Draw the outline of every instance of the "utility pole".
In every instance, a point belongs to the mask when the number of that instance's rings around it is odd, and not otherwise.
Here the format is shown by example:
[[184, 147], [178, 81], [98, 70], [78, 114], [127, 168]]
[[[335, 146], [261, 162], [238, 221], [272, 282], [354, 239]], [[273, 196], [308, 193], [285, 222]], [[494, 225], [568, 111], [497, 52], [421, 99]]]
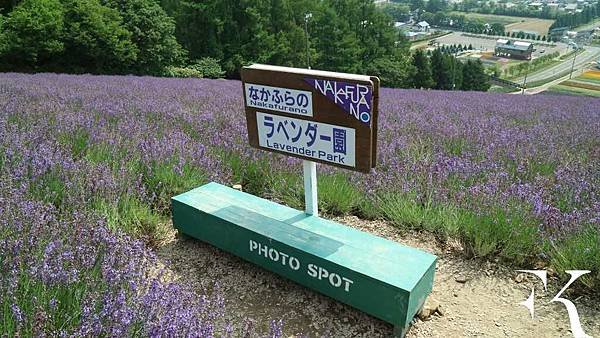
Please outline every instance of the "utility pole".
[[305, 26], [306, 44], [307, 64], [307, 68], [311, 70], [310, 61], [309, 40], [308, 27], [308, 22], [311, 17], [312, 19], [312, 12], [311, 14], [310, 12], [305, 14]]
[[451, 62], [452, 62], [452, 90], [455, 90], [455, 75], [456, 71], [455, 66], [457, 61], [458, 63], [458, 59], [453, 54], [453, 58]]
[[572, 77], [572, 76], [574, 69], [575, 62], [578, 50], [578, 49], [579, 48], [575, 49], [574, 54], [571, 70], [569, 77], [570, 80]]
[[525, 93], [527, 77], [529, 68], [529, 65], [526, 69], [526, 73], [525, 74], [523, 83], [522, 88], [522, 95], [526, 94]]

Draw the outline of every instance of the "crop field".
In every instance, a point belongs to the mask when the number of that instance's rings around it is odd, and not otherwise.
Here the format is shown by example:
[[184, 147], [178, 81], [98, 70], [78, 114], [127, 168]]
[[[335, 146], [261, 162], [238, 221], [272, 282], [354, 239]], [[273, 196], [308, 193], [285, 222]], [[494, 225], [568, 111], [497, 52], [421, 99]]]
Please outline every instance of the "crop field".
[[553, 92], [564, 94], [580, 95], [589, 96], [600, 97], [600, 71], [594, 70], [588, 70], [579, 76], [571, 80], [564, 81], [557, 85], [550, 88], [550, 91]]
[[554, 20], [547, 19], [527, 18], [522, 18], [524, 19], [516, 23], [509, 24], [505, 26], [505, 30], [510, 32], [514, 30], [531, 31], [536, 32], [540, 35], [547, 35], [550, 28], [554, 22]]
[[541, 35], [545, 35], [548, 33], [549, 27], [553, 24], [554, 20], [546, 19], [531, 18], [510, 16], [475, 13], [453, 12], [451, 13], [465, 15], [473, 19], [478, 19], [489, 24], [499, 23], [505, 26], [505, 30], [509, 32], [513, 30], [534, 31]]
[[[240, 81], [132, 77], [0, 74], [0, 269], [0, 335], [28, 336], [43, 332], [80, 336], [158, 335], [183, 336], [191, 334], [226, 336], [234, 329], [224, 320], [223, 295], [216, 289], [205, 295], [195, 293], [183, 282], [171, 282], [162, 272], [153, 250], [170, 230], [170, 197], [210, 181], [242, 185], [245, 191], [302, 209], [301, 161], [252, 149], [248, 145]], [[353, 214], [365, 219], [384, 219], [402, 231], [416, 229], [432, 232], [441, 240], [459, 239], [467, 257], [498, 258], [525, 269], [542, 259], [556, 270], [585, 269], [593, 271], [578, 281], [584, 291], [600, 290], [600, 119], [599, 99], [558, 96], [521, 96], [499, 94], [383, 89], [381, 93], [377, 168], [367, 175], [319, 166], [319, 203], [326, 216]], [[281, 321], [263, 324], [275, 338], [281, 335]]]
[[498, 23], [506, 26], [506, 25], [520, 22], [521, 20], [525, 20], [529, 18], [516, 17], [512, 16], [497, 15], [491, 14], [473, 13], [469, 13], [454, 11], [449, 14], [463, 15], [467, 16], [473, 19], [478, 19], [487, 23], [491, 24]]

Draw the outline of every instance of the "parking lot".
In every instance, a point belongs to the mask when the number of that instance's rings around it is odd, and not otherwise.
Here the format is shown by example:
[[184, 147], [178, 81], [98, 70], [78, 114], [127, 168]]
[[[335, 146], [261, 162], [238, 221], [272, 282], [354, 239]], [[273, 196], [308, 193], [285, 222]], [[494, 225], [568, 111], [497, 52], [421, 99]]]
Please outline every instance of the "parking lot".
[[[495, 37], [464, 35], [466, 33], [460, 32], [453, 32], [453, 33], [434, 39], [442, 45], [457, 45], [462, 44], [462, 46], [471, 44], [474, 48], [482, 51], [483, 52], [493, 52], [495, 47], [496, 41], [499, 37]], [[567, 53], [567, 44], [560, 42], [554, 43], [554, 46], [546, 45], [542, 45], [543, 42], [534, 41], [534, 50], [532, 57], [536, 58], [543, 55], [558, 52], [561, 54]]]

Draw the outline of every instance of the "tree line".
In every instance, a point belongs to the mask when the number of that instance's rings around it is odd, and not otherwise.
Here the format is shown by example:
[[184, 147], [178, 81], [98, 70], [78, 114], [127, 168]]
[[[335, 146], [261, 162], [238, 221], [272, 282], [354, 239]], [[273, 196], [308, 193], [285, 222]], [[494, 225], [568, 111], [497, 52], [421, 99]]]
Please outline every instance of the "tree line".
[[545, 4], [540, 9], [529, 6], [525, 3], [510, 7], [499, 2], [495, 4], [490, 2], [482, 4], [476, 0], [466, 0], [459, 3], [454, 4], [454, 10], [466, 12], [475, 12], [485, 14], [489, 14], [524, 17], [530, 17], [546, 19], [554, 19], [555, 21], [550, 29], [565, 27], [571, 28], [588, 23], [600, 16], [600, 1], [592, 1], [583, 7], [581, 12], [570, 13], [556, 10]]
[[451, 54], [443, 52], [439, 47], [432, 52], [425, 52], [422, 50], [417, 50], [412, 57], [412, 63], [416, 71], [413, 77], [412, 88], [427, 88], [445, 90], [486, 91], [490, 88], [488, 77], [485, 73], [483, 64], [480, 60], [461, 62]]
[[262, 63], [295, 67], [307, 67], [335, 71], [378, 75], [385, 87], [411, 87], [416, 70], [411, 58], [410, 45], [402, 33], [394, 27], [393, 17], [369, 0], [0, 0], [0, 71], [154, 75], [165, 76], [193, 76], [239, 78], [239, 72], [242, 66], [253, 63]]
[[86, 72], [100, 74], [121, 74], [125, 73], [144, 74], [158, 74], [166, 67], [181, 61], [185, 52], [175, 38], [175, 21], [164, 12], [160, 5], [150, 0], [28, 0], [18, 1], [13, 0], [3, 3], [3, 12], [7, 15], [0, 17], [0, 71], [48, 71], [77, 73]]

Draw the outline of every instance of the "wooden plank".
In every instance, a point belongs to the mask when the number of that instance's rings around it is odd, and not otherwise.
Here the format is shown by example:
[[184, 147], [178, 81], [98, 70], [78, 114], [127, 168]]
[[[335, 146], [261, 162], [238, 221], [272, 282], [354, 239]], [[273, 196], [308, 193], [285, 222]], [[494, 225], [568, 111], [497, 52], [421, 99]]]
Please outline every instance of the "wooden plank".
[[267, 269], [399, 327], [402, 333], [430, 292], [432, 286], [436, 260], [435, 256], [334, 222], [328, 221], [215, 183], [211, 183], [172, 198], [173, 221], [176, 228], [188, 235], [200, 239]]

